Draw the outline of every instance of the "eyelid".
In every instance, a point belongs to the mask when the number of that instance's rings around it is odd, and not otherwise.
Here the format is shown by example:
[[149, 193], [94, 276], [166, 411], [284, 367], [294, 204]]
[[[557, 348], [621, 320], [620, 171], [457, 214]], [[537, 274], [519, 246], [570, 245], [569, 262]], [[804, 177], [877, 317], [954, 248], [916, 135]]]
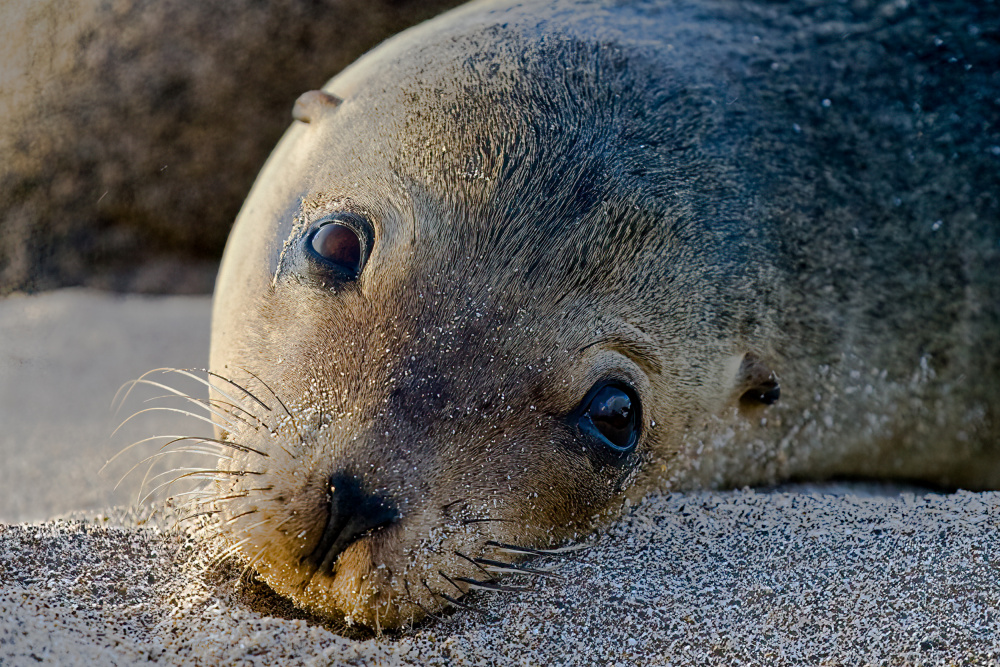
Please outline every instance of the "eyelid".
[[339, 224], [353, 229], [359, 236], [363, 243], [368, 243], [372, 235], [371, 223], [365, 215], [351, 211], [342, 211], [321, 218], [314, 222], [309, 228], [306, 236], [311, 236], [322, 227], [332, 224]]
[[610, 334], [579, 349], [578, 353], [599, 345], [603, 350], [618, 352], [632, 361], [649, 374], [658, 375], [662, 372], [662, 366], [657, 349], [652, 343], [631, 339], [619, 334]]
[[342, 211], [321, 218], [314, 222], [306, 228], [303, 240], [310, 247], [312, 240], [320, 229], [331, 224], [338, 224], [350, 228], [357, 234], [361, 247], [361, 258], [359, 271], [365, 266], [372, 253], [374, 242], [374, 228], [368, 217], [364, 214], [352, 211]]

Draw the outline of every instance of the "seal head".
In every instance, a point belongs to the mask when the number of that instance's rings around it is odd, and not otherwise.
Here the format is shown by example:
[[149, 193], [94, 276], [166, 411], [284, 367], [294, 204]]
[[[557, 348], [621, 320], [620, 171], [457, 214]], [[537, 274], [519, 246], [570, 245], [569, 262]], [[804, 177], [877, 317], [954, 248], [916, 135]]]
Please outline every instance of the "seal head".
[[[688, 78], [647, 58], [624, 57], [621, 44], [568, 39], [552, 43], [538, 39], [537, 21], [500, 30], [495, 16], [480, 17], [471, 29], [462, 12], [448, 22], [384, 46], [321, 91], [300, 98], [294, 125], [274, 153], [243, 209], [230, 241], [217, 288], [211, 369], [255, 394], [254, 417], [219, 425], [227, 440], [246, 449], [227, 459], [219, 495], [240, 550], [273, 588], [306, 608], [373, 627], [394, 627], [436, 611], [487, 576], [480, 559], [491, 557], [492, 543], [543, 546], [580, 534], [619, 500], [653, 450], [670, 452], [693, 415], [714, 411], [745, 393], [739, 368], [748, 343], [739, 332], [759, 328], [740, 305], [753, 280], [740, 259], [703, 240], [731, 232], [706, 220], [736, 219], [726, 206], [701, 191], [721, 174], [697, 148], [705, 127], [694, 106], [681, 122], [675, 110], [695, 100], [682, 89]], [[241, 392], [219, 380], [220, 400], [232, 402]], [[427, 31], [449, 35], [427, 46]]]

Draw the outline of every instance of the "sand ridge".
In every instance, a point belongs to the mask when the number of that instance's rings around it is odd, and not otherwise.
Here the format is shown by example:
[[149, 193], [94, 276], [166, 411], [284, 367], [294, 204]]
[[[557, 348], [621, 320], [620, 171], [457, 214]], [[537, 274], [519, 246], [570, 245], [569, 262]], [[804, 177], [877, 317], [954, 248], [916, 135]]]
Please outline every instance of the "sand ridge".
[[223, 567], [208, 577], [197, 558], [201, 544], [184, 533], [137, 525], [134, 513], [119, 511], [89, 519], [3, 526], [0, 530], [0, 664], [103, 664], [474, 665], [520, 664], [601, 665], [876, 665], [1000, 665], [998, 566], [1000, 562], [1000, 493], [868, 495], [869, 487], [819, 487], [765, 493], [752, 490], [674, 494], [650, 498], [631, 510], [576, 559], [537, 559], [532, 566], [552, 568], [562, 579], [539, 579], [532, 592], [475, 594], [466, 599], [489, 616], [462, 610], [401, 634], [365, 640], [346, 639], [315, 623], [267, 616], [248, 609], [234, 587], [238, 569]]

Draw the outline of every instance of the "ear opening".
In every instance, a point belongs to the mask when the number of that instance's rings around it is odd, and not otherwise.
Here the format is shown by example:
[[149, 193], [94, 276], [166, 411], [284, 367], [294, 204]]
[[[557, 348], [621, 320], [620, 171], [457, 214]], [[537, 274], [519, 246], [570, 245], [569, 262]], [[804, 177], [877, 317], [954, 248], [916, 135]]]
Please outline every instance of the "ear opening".
[[305, 123], [309, 123], [325, 112], [338, 106], [343, 100], [329, 93], [319, 90], [312, 90], [300, 95], [293, 106], [292, 115], [295, 120]]
[[750, 408], [774, 404], [780, 397], [781, 391], [777, 374], [762, 360], [752, 353], [747, 353], [744, 357], [738, 372], [737, 390], [739, 394], [739, 401], [741, 408]]

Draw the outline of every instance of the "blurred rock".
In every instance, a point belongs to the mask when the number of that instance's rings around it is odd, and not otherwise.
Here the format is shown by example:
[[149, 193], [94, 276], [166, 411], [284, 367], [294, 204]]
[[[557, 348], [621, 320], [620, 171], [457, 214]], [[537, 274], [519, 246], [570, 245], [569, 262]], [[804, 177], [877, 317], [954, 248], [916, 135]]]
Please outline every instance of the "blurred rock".
[[289, 123], [292, 103], [301, 92], [316, 88], [365, 51], [392, 34], [459, 3], [455, 0], [214, 0], [83, 0], [69, 5], [51, 0], [14, 0], [0, 6], [0, 254], [0, 296], [15, 290], [36, 291], [71, 285], [140, 292], [204, 293], [210, 291], [229, 227], [266, 156]]

